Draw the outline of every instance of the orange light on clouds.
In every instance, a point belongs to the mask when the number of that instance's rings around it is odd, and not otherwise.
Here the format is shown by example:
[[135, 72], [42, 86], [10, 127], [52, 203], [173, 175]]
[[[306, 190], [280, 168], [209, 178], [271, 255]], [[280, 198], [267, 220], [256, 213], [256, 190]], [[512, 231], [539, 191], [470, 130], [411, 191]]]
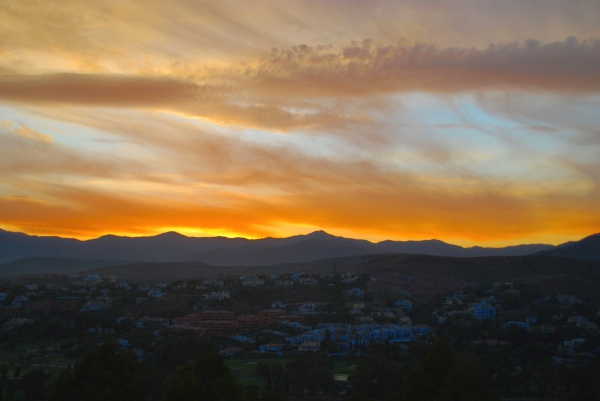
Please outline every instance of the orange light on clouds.
[[597, 111], [600, 107], [600, 33], [598, 1], [572, 4], [552, 0], [541, 3], [510, 0], [443, 2], [387, 2], [255, 1], [240, 13], [236, 2], [188, 1], [63, 1], [60, 5], [9, 0], [0, 3], [0, 228], [32, 234], [92, 238], [105, 234], [136, 236], [175, 231], [188, 236], [283, 237], [323, 229], [332, 234], [376, 241], [438, 239], [461, 245], [500, 246], [534, 242], [558, 244], [600, 231], [600, 142]]

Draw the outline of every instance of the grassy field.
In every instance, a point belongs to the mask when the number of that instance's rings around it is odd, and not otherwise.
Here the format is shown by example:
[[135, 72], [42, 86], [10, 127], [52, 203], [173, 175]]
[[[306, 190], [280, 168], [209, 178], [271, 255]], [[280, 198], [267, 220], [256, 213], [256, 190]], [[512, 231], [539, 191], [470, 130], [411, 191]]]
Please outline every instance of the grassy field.
[[273, 358], [254, 358], [250, 359], [230, 359], [225, 362], [231, 370], [238, 381], [238, 382], [244, 386], [252, 385], [256, 385], [260, 388], [264, 388], [267, 384], [266, 380], [259, 378], [256, 374], [256, 367], [258, 363], [267, 363], [271, 365], [284, 365], [292, 360], [291, 359]]
[[[246, 359], [230, 359], [226, 361], [227, 366], [229, 367], [240, 384], [244, 386], [255, 385], [262, 389], [266, 386], [266, 381], [256, 375], [256, 366], [260, 363], [267, 363], [271, 365], [284, 365], [292, 361], [294, 359], [272, 358], [250, 358]], [[351, 365], [345, 362], [335, 362], [334, 374], [335, 380], [344, 380], [348, 378], [346, 377], [354, 372], [355, 365]]]
[[20, 344], [14, 348], [5, 346], [0, 349], [0, 364], [8, 368], [7, 376], [13, 377], [16, 368], [21, 367], [20, 377], [32, 370], [42, 368], [52, 374], [60, 371], [69, 365], [73, 366], [78, 359], [76, 358], [67, 358], [63, 352], [59, 350], [61, 343], [31, 343], [29, 344]]

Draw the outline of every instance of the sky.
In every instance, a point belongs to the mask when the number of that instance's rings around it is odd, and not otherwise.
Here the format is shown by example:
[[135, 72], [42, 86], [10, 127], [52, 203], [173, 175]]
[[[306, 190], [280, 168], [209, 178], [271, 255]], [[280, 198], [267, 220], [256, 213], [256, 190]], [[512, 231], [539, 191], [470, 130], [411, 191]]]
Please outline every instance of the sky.
[[595, 0], [493, 0], [299, 1], [111, 0], [81, 1], [1, 0], [0, 5], [0, 229], [84, 239], [108, 234], [146, 236], [173, 230], [191, 236], [286, 237], [322, 229], [336, 235], [379, 241], [437, 239], [465, 246], [501, 246], [524, 243], [560, 243], [600, 232], [600, 2]]

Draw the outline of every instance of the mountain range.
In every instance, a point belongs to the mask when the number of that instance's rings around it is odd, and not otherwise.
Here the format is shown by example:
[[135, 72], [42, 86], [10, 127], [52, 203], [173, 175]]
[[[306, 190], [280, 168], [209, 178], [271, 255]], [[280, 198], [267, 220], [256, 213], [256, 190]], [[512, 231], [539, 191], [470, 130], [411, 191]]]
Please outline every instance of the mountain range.
[[254, 240], [242, 238], [210, 237], [203, 238], [189, 237], [173, 232], [147, 237], [123, 237], [108, 235], [85, 241], [69, 238], [38, 236], [0, 230], [0, 263], [35, 257], [70, 258], [92, 260], [142, 262], [200, 262], [216, 266], [242, 266], [271, 265], [281, 263], [306, 262], [321, 259], [362, 255], [399, 253], [462, 257], [497, 256], [517, 256], [541, 252], [552, 255], [600, 260], [600, 233], [582, 240], [557, 247], [543, 244], [518, 245], [501, 248], [472, 247], [466, 248], [436, 240], [412, 241], [384, 241], [377, 243], [364, 240], [334, 236], [322, 231], [285, 238], [267, 238]]

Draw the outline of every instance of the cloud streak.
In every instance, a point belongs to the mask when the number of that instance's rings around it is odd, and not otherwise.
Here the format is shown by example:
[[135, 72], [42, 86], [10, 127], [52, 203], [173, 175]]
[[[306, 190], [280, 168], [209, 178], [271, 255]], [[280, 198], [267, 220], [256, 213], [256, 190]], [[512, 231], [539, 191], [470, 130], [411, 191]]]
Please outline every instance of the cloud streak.
[[[484, 50], [461, 48], [439, 48], [433, 45], [377, 45], [368, 40], [335, 50], [329, 47], [296, 46], [288, 50], [275, 50], [249, 67], [233, 65], [186, 78], [177, 76], [177, 71], [167, 76], [132, 76], [108, 74], [82, 74], [8, 75], [0, 78], [0, 101], [29, 105], [75, 105], [89, 107], [127, 107], [165, 110], [206, 119], [220, 124], [279, 131], [303, 129], [324, 130], [344, 130], [351, 126], [371, 125], [374, 120], [363, 112], [357, 111], [349, 101], [359, 101], [397, 94], [417, 92], [440, 94], [452, 94], [482, 91], [509, 91], [542, 92], [573, 95], [594, 95], [600, 92], [600, 41], [570, 38], [564, 41], [545, 44], [532, 40], [523, 43], [493, 44]], [[326, 99], [342, 100], [332, 107]]]

